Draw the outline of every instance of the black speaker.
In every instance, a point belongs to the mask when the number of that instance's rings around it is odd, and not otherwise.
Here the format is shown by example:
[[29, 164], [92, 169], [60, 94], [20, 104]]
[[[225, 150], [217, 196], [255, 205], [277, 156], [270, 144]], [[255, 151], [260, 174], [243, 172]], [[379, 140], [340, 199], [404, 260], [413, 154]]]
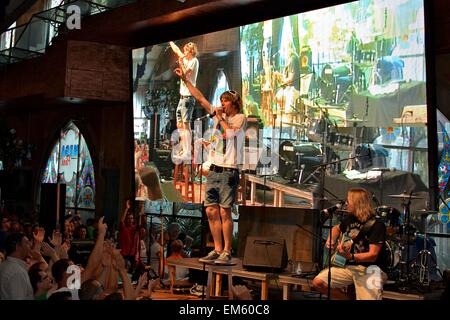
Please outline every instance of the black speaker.
[[284, 239], [275, 237], [263, 237], [249, 236], [247, 238], [243, 260], [243, 267], [248, 270], [263, 271], [280, 272], [287, 267], [287, 253], [286, 242]]
[[69, 256], [74, 263], [75, 264], [81, 264], [85, 269], [87, 265], [87, 264], [90, 254], [94, 248], [95, 242], [90, 240], [76, 240], [72, 241], [71, 246], [69, 250]]
[[294, 208], [268, 207], [244, 206], [239, 206], [239, 213], [238, 243], [237, 252], [237, 256], [243, 259], [244, 255], [246, 241], [252, 236], [281, 238], [285, 240], [289, 259], [296, 261], [309, 262], [318, 262], [320, 258], [320, 248], [321, 246], [319, 234], [320, 230], [319, 219], [319, 210], [314, 209]]
[[[44, 227], [47, 235], [51, 235], [56, 226], [59, 220], [60, 230], [62, 233], [64, 230], [65, 205], [66, 189], [66, 184], [55, 184], [45, 183], [41, 184], [40, 199], [39, 221], [40, 225]], [[57, 219], [58, 211], [59, 213], [59, 218]], [[57, 200], [59, 195], [59, 201]]]

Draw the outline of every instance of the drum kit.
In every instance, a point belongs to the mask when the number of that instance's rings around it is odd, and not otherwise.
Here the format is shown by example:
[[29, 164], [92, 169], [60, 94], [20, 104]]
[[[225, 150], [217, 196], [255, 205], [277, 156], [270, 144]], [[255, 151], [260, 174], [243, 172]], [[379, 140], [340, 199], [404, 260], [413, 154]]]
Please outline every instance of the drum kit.
[[[427, 216], [439, 213], [435, 211], [424, 209], [410, 212], [410, 208], [411, 200], [423, 199], [422, 197], [412, 194], [402, 193], [400, 194], [388, 195], [389, 198], [401, 200], [402, 212], [393, 207], [381, 205], [376, 208], [376, 217], [386, 225], [387, 237], [385, 244], [386, 261], [388, 278], [392, 281], [399, 285], [399, 289], [407, 289], [408, 285], [415, 284], [423, 286], [428, 286], [432, 277], [432, 273], [439, 270], [436, 260], [436, 256], [432, 247], [432, 243], [427, 235]], [[421, 223], [418, 230], [412, 223], [412, 217], [420, 217]]]
[[[308, 106], [306, 101], [304, 106], [307, 107], [307, 111], [303, 113], [304, 122], [290, 122], [284, 121], [280, 122], [284, 128], [288, 127], [296, 131], [296, 135], [291, 134], [292, 139], [288, 139], [280, 144], [280, 175], [284, 178], [293, 182], [306, 183], [312, 179], [302, 179], [302, 174], [303, 173], [308, 173], [303, 175], [312, 178], [311, 165], [313, 169], [324, 163], [339, 162], [340, 156], [339, 152], [347, 152], [350, 158], [356, 156], [357, 142], [356, 138], [357, 134], [357, 125], [365, 122], [365, 120], [354, 117], [338, 121], [344, 121], [344, 126], [353, 129], [351, 133], [347, 130], [340, 130], [337, 125], [338, 120], [333, 119], [329, 114], [328, 110], [333, 109], [339, 109], [338, 106], [323, 105], [313, 100]], [[328, 173], [335, 174], [340, 172], [340, 162], [338, 165], [330, 166]], [[307, 151], [311, 148], [311, 145], [314, 145], [312, 153]], [[346, 160], [351, 161], [350, 166], [353, 167], [353, 160]], [[303, 156], [307, 157], [302, 160]], [[319, 115], [317, 118], [317, 111]]]

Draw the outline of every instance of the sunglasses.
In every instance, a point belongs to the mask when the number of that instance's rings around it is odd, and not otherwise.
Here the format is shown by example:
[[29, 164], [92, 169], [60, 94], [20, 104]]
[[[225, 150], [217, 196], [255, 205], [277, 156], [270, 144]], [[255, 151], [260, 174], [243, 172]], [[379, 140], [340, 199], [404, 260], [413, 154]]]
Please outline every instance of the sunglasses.
[[227, 92], [234, 96], [238, 95], [237, 94], [237, 92], [233, 90], [228, 90]]

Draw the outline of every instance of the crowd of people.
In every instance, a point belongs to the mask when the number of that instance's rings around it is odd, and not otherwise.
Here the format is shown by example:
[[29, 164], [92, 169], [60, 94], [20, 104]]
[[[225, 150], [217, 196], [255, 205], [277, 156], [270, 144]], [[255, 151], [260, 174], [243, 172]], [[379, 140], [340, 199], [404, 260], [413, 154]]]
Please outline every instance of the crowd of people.
[[[143, 214], [139, 216], [141, 221], [134, 223], [135, 216], [131, 201], [127, 200], [126, 208], [120, 219], [117, 230], [108, 227], [103, 217], [87, 220], [85, 225], [78, 214], [67, 214], [62, 229], [47, 230], [36, 222], [30, 222], [30, 217], [21, 217], [4, 209], [1, 213], [0, 244], [0, 300], [133, 300], [144, 297], [150, 297], [156, 288], [168, 289], [171, 282], [171, 276], [176, 277], [176, 281], [188, 281], [188, 270], [177, 269], [176, 275], [166, 267], [166, 260], [189, 257], [192, 238], [181, 232], [180, 225], [173, 222], [161, 237], [154, 228], [149, 231]], [[81, 243], [89, 244], [86, 259], [80, 259], [80, 250], [74, 250]]]

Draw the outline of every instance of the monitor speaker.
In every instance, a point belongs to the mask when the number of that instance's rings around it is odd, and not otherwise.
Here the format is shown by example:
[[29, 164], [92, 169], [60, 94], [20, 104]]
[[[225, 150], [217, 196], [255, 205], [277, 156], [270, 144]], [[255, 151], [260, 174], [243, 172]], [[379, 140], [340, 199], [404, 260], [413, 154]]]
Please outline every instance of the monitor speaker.
[[243, 260], [243, 267], [248, 270], [263, 271], [280, 272], [287, 267], [287, 253], [286, 242], [284, 239], [275, 237], [263, 237], [249, 236], [247, 238]]

